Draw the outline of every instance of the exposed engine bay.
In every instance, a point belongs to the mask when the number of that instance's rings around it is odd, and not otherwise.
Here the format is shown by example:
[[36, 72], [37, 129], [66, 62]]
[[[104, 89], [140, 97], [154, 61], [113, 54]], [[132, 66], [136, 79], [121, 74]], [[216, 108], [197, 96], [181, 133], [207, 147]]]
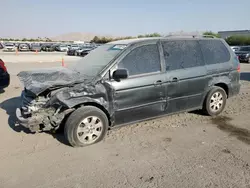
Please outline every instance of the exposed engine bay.
[[26, 125], [22, 124], [23, 125], [28, 128], [33, 132], [44, 131], [57, 130], [59, 127], [66, 114], [74, 110], [72, 109], [67, 110], [61, 105], [56, 103], [52, 106], [48, 105], [49, 100], [51, 99], [51, 95], [55, 94], [55, 91], [49, 92], [48, 94], [44, 95], [35, 96], [34, 94], [29, 91], [25, 89], [22, 93], [21, 96], [20, 116], [17, 118], [21, 118], [26, 120], [27, 121]]

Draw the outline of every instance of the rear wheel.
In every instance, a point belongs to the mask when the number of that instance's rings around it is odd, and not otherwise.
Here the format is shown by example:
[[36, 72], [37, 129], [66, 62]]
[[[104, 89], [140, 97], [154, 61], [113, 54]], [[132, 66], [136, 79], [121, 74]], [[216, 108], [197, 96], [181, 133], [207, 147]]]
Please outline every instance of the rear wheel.
[[214, 86], [209, 92], [207, 95], [206, 99], [204, 103], [203, 110], [206, 114], [212, 116], [216, 116], [220, 114], [224, 109], [226, 104], [227, 96], [227, 95], [224, 89], [220, 87]]
[[105, 136], [108, 129], [109, 123], [108, 119], [105, 113], [101, 110], [100, 109], [93, 106], [85, 106], [78, 109], [71, 114], [66, 122], [64, 129], [64, 134], [70, 145], [74, 147], [82, 147], [94, 144], [102, 140]]

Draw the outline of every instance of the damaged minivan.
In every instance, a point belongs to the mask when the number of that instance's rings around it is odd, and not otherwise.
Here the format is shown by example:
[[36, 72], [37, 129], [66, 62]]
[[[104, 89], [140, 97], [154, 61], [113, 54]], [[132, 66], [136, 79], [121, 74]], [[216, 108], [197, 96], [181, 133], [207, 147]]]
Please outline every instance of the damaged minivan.
[[169, 37], [132, 39], [110, 42], [96, 48], [74, 65], [70, 67], [59, 67], [20, 72], [18, 75], [24, 86], [21, 96], [21, 102], [20, 107], [16, 109], [16, 114], [19, 124], [28, 128], [33, 132], [50, 131], [55, 131], [63, 127], [65, 136], [70, 145], [76, 147], [89, 145], [101, 141], [109, 128], [176, 113], [201, 109], [210, 116], [217, 116], [222, 112], [226, 104], [227, 98], [238, 94], [240, 90], [240, 66], [238, 58], [223, 39], [207, 38], [200, 36], [185, 37]]

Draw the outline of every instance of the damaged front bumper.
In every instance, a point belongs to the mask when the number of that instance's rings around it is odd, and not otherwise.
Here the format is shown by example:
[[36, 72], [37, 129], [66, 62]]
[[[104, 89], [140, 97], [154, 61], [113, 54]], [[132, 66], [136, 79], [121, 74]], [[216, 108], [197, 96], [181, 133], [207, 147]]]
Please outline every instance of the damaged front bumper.
[[36, 118], [26, 118], [23, 116], [21, 108], [17, 108], [16, 110], [16, 114], [17, 122], [18, 124], [25, 127], [29, 129], [33, 132], [37, 132], [38, 131], [35, 127], [34, 125], [36, 125], [38, 121]]
[[35, 112], [29, 112], [24, 108], [17, 108], [16, 111], [17, 123], [27, 128], [32, 132], [47, 131], [59, 129], [58, 128], [65, 115], [65, 113], [57, 113], [54, 109], [50, 108], [48, 109], [41, 109]]
[[50, 100], [47, 98], [41, 97], [35, 98], [29, 95], [28, 91], [23, 91], [21, 97], [21, 103], [20, 107], [16, 109], [16, 114], [17, 122], [18, 124], [27, 128], [32, 132], [49, 131], [58, 129], [65, 116], [66, 115], [74, 109], [66, 109], [59, 105], [49, 106], [51, 107], [45, 107], [45, 104]]

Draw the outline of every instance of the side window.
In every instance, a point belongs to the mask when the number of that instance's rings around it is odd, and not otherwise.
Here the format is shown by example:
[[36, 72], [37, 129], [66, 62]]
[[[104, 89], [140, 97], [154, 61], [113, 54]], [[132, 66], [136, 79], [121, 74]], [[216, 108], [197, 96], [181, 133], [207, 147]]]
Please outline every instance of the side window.
[[198, 42], [194, 40], [186, 40], [188, 41], [182, 40], [178, 40], [174, 41], [162, 41], [164, 56], [164, 57], [166, 64], [166, 70], [176, 70], [186, 68], [196, 67], [202, 65], [203, 65], [203, 63], [201, 51]]
[[161, 70], [160, 57], [158, 49], [158, 46], [155, 44], [148, 44], [150, 45], [146, 45], [138, 47], [134, 49], [121, 60], [118, 65], [118, 68], [125, 68], [129, 71], [129, 75], [131, 76], [136, 75], [156, 72]]
[[230, 59], [230, 54], [228, 50], [224, 44], [219, 40], [200, 40], [199, 42], [200, 44], [204, 59], [204, 60], [208, 65], [211, 64], [223, 63], [229, 61]]

